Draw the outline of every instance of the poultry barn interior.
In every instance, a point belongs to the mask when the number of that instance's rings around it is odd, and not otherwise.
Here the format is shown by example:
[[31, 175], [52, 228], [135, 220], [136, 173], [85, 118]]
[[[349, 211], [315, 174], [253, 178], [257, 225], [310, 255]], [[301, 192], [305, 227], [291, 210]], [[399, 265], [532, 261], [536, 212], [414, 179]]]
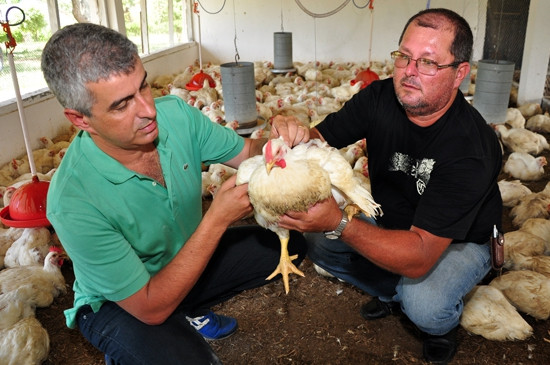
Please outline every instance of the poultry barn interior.
[[[389, 53], [397, 48], [399, 36], [407, 19], [421, 9], [443, 7], [456, 11], [468, 21], [475, 37], [470, 77], [459, 88], [475, 107], [480, 59], [513, 63], [511, 79], [494, 86], [507, 91], [507, 98], [497, 113], [503, 117], [488, 116], [503, 145], [503, 167], [498, 182], [503, 198], [503, 230], [506, 238], [504, 272], [519, 272], [514, 284], [501, 283], [493, 271], [466, 299], [465, 318], [459, 331], [459, 349], [452, 364], [544, 364], [550, 359], [550, 189], [550, 171], [546, 163], [550, 157], [550, 72], [549, 1], [540, 0], [446, 0], [324, 1], [303, 0], [259, 1], [201, 1], [198, 6], [191, 0], [183, 0], [190, 42], [141, 56], [155, 97], [174, 94], [200, 110], [214, 123], [222, 124], [244, 136], [267, 137], [270, 119], [276, 115], [292, 115], [311, 128], [331, 112], [336, 111], [364, 86], [363, 72], [370, 70], [381, 80], [392, 76], [393, 68]], [[210, 343], [225, 364], [354, 364], [423, 363], [421, 345], [409, 323], [397, 315], [367, 324], [359, 314], [359, 307], [371, 297], [351, 285], [319, 275], [307, 258], [300, 268], [306, 277], [291, 276], [291, 292], [285, 295], [281, 281], [246, 292], [216, 307], [217, 311], [239, 318], [239, 333], [225, 340]], [[20, 364], [30, 351], [40, 364], [104, 364], [104, 356], [87, 342], [78, 331], [66, 328], [63, 310], [72, 307], [74, 275], [69, 258], [58, 269], [55, 251], [48, 256], [49, 246], [62, 247], [51, 227], [11, 227], [3, 222], [0, 233], [0, 364]], [[23, 95], [21, 104], [14, 97], [0, 104], [0, 209], [7, 207], [16, 190], [32, 180], [21, 117], [28, 121], [28, 138], [38, 179], [50, 181], [76, 131], [64, 117], [62, 108], [47, 88]], [[222, 76], [225, 66], [250, 64], [253, 78], [243, 92], [253, 95], [255, 117], [244, 120], [226, 120], [229, 98], [224, 98]], [[17, 301], [29, 295], [24, 282], [18, 283], [8, 271], [29, 265], [50, 266], [64, 277], [38, 275], [46, 297], [36, 303], [34, 313], [22, 313]], [[212, 164], [203, 170], [203, 210], [207, 209], [219, 185], [236, 171]], [[89, 0], [100, 5], [98, 18], [118, 30], [122, 29], [110, 14], [122, 11], [122, 0]], [[349, 164], [360, 168], [357, 160], [365, 154], [364, 146], [350, 148]], [[239, 104], [240, 93], [231, 106], [239, 118], [245, 106]], [[290, 35], [278, 49], [276, 43], [278, 32]], [[11, 316], [23, 316], [28, 323], [10, 323]], [[193, 88], [189, 87], [202, 72], [212, 79], [204, 78]], [[520, 140], [528, 140], [533, 147], [525, 147]], [[238, 224], [256, 223], [251, 218]]]

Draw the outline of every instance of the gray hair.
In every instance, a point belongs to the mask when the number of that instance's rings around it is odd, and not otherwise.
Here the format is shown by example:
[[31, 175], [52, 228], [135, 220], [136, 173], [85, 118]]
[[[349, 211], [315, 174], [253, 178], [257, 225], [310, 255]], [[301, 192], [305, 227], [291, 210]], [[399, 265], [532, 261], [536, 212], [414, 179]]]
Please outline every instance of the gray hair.
[[77, 23], [58, 30], [47, 43], [42, 53], [41, 66], [45, 79], [50, 89], [64, 108], [74, 109], [86, 116], [91, 116], [91, 110], [94, 100], [94, 96], [86, 87], [87, 83], [92, 83], [107, 79], [113, 75], [128, 74], [134, 70], [139, 57], [136, 45], [119, 32], [106, 27], [90, 23]]

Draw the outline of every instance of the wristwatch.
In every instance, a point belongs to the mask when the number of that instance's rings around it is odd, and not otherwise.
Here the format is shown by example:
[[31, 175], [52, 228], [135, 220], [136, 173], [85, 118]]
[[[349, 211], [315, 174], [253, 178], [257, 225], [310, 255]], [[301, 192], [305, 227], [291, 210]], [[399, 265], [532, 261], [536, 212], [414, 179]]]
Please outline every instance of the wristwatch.
[[342, 213], [342, 218], [339, 224], [336, 228], [336, 229], [332, 231], [324, 232], [326, 238], [331, 239], [339, 239], [345, 227], [349, 221], [347, 215], [343, 210]]

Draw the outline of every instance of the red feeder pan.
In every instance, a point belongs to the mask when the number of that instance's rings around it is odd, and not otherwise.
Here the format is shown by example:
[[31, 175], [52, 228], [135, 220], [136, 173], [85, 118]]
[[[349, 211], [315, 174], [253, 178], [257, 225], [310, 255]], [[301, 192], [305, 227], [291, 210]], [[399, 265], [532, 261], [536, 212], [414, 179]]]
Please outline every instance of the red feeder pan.
[[46, 201], [49, 185], [49, 181], [39, 181], [35, 175], [32, 182], [23, 185], [16, 190], [11, 197], [10, 204], [2, 209], [0, 213], [0, 219], [4, 225], [18, 228], [45, 227], [51, 225], [46, 216]]
[[201, 69], [200, 72], [194, 75], [189, 83], [186, 84], [186, 89], [190, 91], [196, 91], [200, 89], [204, 86], [204, 81], [207, 80], [210, 87], [213, 88], [216, 86], [215, 82], [210, 75], [206, 74]]
[[374, 72], [369, 69], [371, 68], [367, 68], [367, 69], [362, 71], [358, 73], [355, 79], [350, 81], [351, 86], [354, 86], [357, 82], [362, 81], [361, 89], [365, 88], [367, 86], [374, 81], [379, 80], [379, 75]]

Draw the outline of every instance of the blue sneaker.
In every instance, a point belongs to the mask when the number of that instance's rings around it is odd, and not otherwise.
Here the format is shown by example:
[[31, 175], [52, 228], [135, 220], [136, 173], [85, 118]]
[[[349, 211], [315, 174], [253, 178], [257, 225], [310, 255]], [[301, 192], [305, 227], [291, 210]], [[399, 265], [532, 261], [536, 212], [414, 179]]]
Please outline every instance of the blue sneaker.
[[217, 340], [226, 338], [233, 334], [238, 329], [238, 324], [236, 319], [228, 316], [218, 315], [211, 311], [209, 311], [206, 315], [193, 318], [186, 316], [187, 319], [192, 326], [206, 339], [213, 340]]

